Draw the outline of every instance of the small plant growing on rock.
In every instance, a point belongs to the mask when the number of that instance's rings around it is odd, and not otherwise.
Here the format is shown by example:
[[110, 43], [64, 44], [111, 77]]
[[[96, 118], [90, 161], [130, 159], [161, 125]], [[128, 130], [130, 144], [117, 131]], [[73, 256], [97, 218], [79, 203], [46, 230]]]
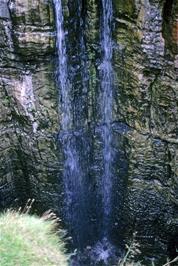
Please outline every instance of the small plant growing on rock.
[[126, 248], [127, 250], [123, 258], [119, 261], [118, 266], [141, 266], [141, 263], [139, 262], [133, 262], [134, 259], [136, 255], [140, 254], [141, 253], [139, 248], [140, 246], [138, 242], [137, 244], [136, 237], [136, 231], [133, 235], [133, 238], [130, 244], [131, 245], [127, 245], [126, 243]]

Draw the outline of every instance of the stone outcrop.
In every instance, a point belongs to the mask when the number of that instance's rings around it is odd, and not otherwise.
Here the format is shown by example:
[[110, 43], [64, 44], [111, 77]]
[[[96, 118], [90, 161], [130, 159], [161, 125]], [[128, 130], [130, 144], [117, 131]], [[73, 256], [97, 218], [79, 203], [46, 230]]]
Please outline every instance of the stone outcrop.
[[38, 205], [44, 204], [44, 211], [48, 205], [54, 206], [55, 198], [55, 185], [57, 182], [59, 168], [56, 149], [55, 140], [56, 134], [58, 130], [57, 93], [55, 86], [54, 75], [55, 31], [53, 7], [50, 1], [18, 1], [0, 1], [0, 30], [1, 34], [0, 49], [0, 95], [1, 99], [0, 124], [0, 132], [1, 146], [0, 151], [1, 165], [0, 176], [1, 207], [5, 207], [17, 200], [17, 205], [24, 205], [28, 198], [35, 198]]
[[[159, 265], [164, 262], [169, 250], [171, 254], [175, 252], [175, 245], [172, 245], [178, 233], [178, 177], [178, 90], [177, 79], [178, 57], [178, 12], [177, 1], [170, 0], [114, 0], [113, 42], [114, 52], [113, 65], [115, 76], [114, 85], [113, 130], [115, 138], [113, 144], [117, 151], [117, 158], [115, 162], [117, 173], [114, 183], [119, 183], [117, 190], [118, 200], [118, 206], [114, 211], [122, 228], [120, 230], [116, 222], [113, 232], [119, 236], [124, 231], [124, 239], [127, 243], [132, 238], [132, 234], [137, 230], [137, 241], [141, 243], [141, 249], [148, 264], [153, 257]], [[0, 96], [1, 100], [0, 111], [0, 190], [1, 204], [2, 208], [9, 206], [17, 198], [17, 205], [22, 204], [30, 197], [36, 198], [36, 207], [42, 211], [50, 207], [57, 210], [60, 204], [60, 184], [62, 164], [62, 154], [61, 149], [57, 147], [57, 136], [60, 126], [60, 113], [58, 109], [58, 93], [55, 83], [55, 18], [52, 0], [14, 0], [8, 1], [0, 0]], [[78, 12], [78, 1], [63, 1], [65, 14], [65, 27], [68, 34], [67, 48], [72, 59], [71, 76], [75, 85], [75, 89], [73, 97], [77, 107], [80, 103], [78, 99], [82, 99], [82, 108], [80, 112], [79, 126], [92, 135], [91, 156], [86, 159], [91, 161], [91, 178], [94, 183], [100, 171], [99, 167], [101, 160], [101, 145], [100, 140], [94, 128], [101, 118], [98, 106], [99, 85], [98, 76], [98, 70], [100, 63], [99, 25], [101, 8], [98, 0], [89, 0], [83, 1], [84, 5]], [[80, 82], [82, 69], [76, 67], [84, 62], [88, 75], [88, 92], [82, 91]], [[85, 46], [85, 58], [81, 59], [79, 42], [82, 24]], [[73, 119], [77, 119], [76, 112]], [[77, 70], [74, 75], [73, 69]]]
[[[176, 14], [177, 4], [173, 1], [129, 1], [129, 5], [124, 1], [120, 1], [120, 5], [116, 6], [116, 23], [115, 36], [118, 46], [122, 46], [123, 51], [122, 56], [115, 61], [116, 68], [116, 72], [121, 74], [118, 77], [118, 103], [119, 119], [122, 119], [133, 129], [129, 132], [128, 139], [129, 144], [128, 161], [129, 159], [127, 200], [125, 201], [126, 207], [126, 214], [128, 217], [128, 227], [133, 232], [133, 224], [138, 234], [138, 238], [141, 242], [143, 247], [144, 240], [149, 251], [148, 244], [166, 251], [167, 247], [168, 237], [177, 236], [177, 176], [178, 172], [177, 151], [177, 124], [178, 126], [177, 92], [178, 88], [176, 79], [177, 59], [177, 44], [175, 34]], [[170, 27], [169, 31], [165, 31], [165, 27]], [[157, 250], [155, 256], [159, 256]]]

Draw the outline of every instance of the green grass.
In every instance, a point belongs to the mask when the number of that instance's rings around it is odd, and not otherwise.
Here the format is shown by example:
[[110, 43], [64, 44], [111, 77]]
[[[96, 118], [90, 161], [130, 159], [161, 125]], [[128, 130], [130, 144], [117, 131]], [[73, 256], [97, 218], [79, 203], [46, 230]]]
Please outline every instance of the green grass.
[[47, 220], [26, 214], [21, 214], [14, 212], [9, 211], [5, 213], [0, 215], [0, 265], [5, 266], [49, 266], [53, 265], [60, 266], [67, 266], [67, 257], [65, 254], [65, 250], [63, 242], [60, 238], [55, 232], [55, 222], [51, 220]]

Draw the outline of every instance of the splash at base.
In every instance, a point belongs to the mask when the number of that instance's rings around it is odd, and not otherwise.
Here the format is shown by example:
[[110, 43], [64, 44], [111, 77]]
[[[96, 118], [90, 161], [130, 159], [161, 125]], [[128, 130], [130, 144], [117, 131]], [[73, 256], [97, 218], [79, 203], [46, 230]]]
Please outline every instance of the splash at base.
[[82, 253], [82, 251], [75, 251], [76, 254], [72, 255], [71, 260], [70, 266], [85, 266], [83, 265], [90, 266], [106, 266], [117, 265], [117, 263], [122, 254], [120, 250], [116, 249], [116, 247], [109, 242], [107, 238], [103, 238], [102, 240], [97, 242], [94, 246], [87, 246]]

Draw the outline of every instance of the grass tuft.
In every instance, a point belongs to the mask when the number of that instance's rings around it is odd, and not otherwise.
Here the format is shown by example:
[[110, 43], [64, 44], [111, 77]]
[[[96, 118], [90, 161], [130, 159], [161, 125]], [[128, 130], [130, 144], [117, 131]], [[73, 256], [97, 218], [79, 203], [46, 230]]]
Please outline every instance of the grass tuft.
[[65, 251], [64, 242], [62, 241], [62, 237], [60, 237], [60, 232], [56, 232], [56, 226], [55, 219], [50, 220], [50, 216], [49, 219], [40, 218], [23, 213], [21, 214], [17, 212], [9, 211], [5, 213], [0, 215], [0, 265], [7, 266], [52, 266], [67, 266], [67, 256], [65, 255]]

